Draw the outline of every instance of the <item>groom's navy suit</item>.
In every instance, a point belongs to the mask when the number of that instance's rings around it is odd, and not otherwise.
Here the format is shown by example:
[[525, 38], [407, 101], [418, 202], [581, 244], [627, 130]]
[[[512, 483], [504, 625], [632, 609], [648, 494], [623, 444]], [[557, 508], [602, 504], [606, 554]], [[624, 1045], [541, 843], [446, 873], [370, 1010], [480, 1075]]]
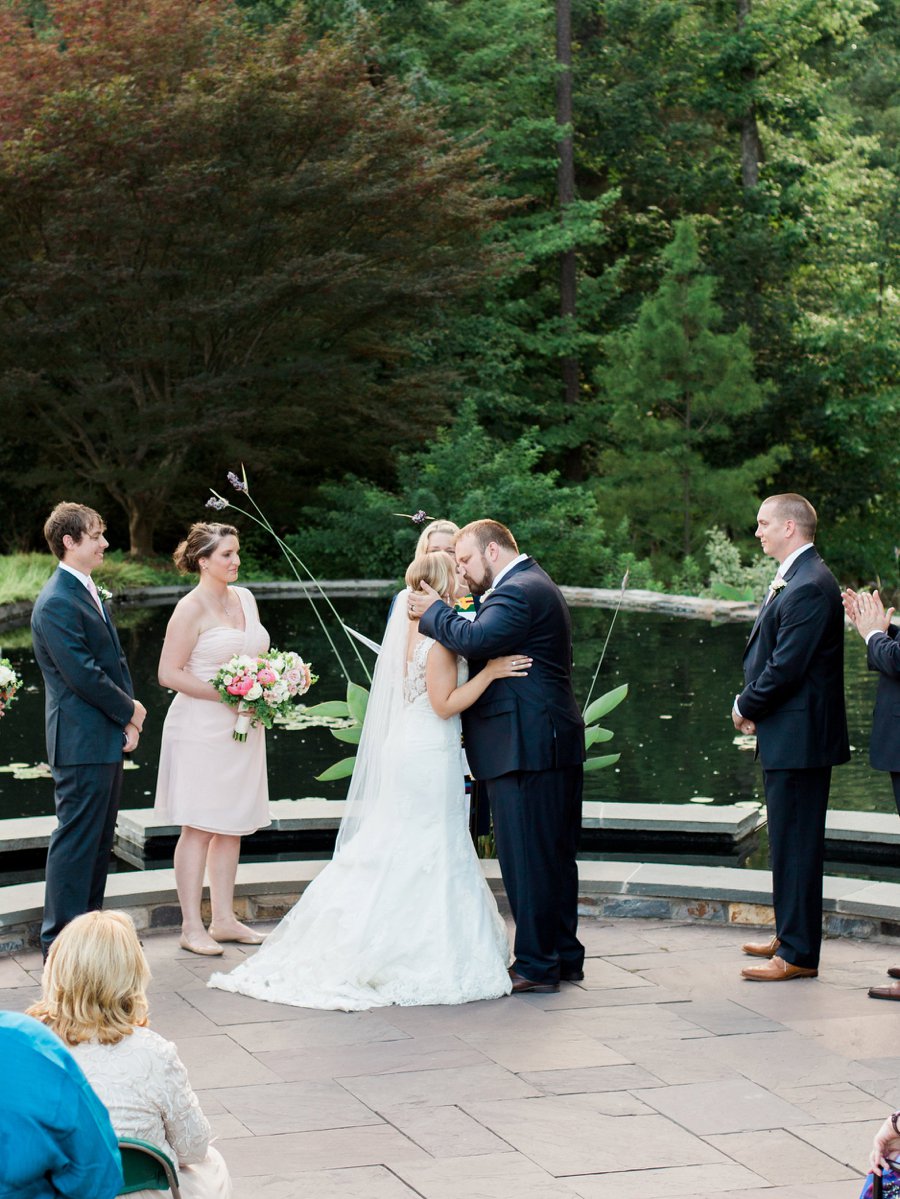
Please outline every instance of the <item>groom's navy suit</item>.
[[109, 614], [105, 620], [81, 580], [59, 567], [42, 590], [32, 611], [33, 650], [44, 679], [47, 753], [54, 780], [58, 826], [52, 835], [47, 858], [44, 915], [41, 936], [44, 953], [66, 923], [78, 914], [101, 908], [120, 795], [123, 765], [123, 732], [134, 711], [132, 682], [119, 639]]
[[419, 630], [468, 660], [473, 675], [492, 657], [518, 653], [534, 659], [527, 678], [497, 679], [462, 716], [467, 757], [474, 776], [485, 784], [492, 811], [498, 856], [516, 927], [514, 970], [534, 982], [557, 981], [561, 975], [582, 970], [584, 950], [576, 936], [578, 875], [575, 857], [580, 837], [585, 728], [572, 688], [572, 644], [569, 612], [558, 586], [528, 557], [505, 574], [495, 590], [486, 595], [473, 622], [459, 616], [443, 603], [434, 603], [421, 618]]
[[874, 769], [890, 772], [897, 809], [900, 815], [900, 639], [897, 627], [892, 624], [885, 635], [878, 633], [869, 638], [867, 645], [867, 660], [869, 669], [878, 672], [879, 676], [870, 745], [870, 762]]
[[850, 756], [843, 687], [844, 620], [839, 586], [813, 546], [801, 553], [784, 575], [784, 589], [769, 598], [760, 611], [744, 652], [745, 688], [736, 699], [741, 716], [756, 722], [758, 753], [764, 773], [777, 938], [782, 942], [777, 955], [796, 966], [817, 968], [821, 939], [825, 820], [832, 767], [847, 761]]

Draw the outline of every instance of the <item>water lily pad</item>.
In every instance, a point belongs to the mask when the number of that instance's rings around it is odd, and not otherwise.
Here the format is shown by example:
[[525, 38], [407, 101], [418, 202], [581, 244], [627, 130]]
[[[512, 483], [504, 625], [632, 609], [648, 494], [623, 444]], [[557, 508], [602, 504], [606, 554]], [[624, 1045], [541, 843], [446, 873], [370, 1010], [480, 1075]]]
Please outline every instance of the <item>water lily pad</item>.
[[317, 727], [332, 728], [345, 728], [352, 727], [355, 723], [353, 718], [316, 715], [311, 715], [304, 709], [284, 717], [277, 717], [274, 724], [287, 731]]
[[19, 763], [10, 763], [9, 765], [0, 767], [0, 772], [5, 773], [11, 773], [23, 769], [28, 768], [29, 763], [17, 762]]
[[752, 734], [737, 734], [733, 739], [733, 743], [738, 749], [745, 750], [755, 750], [756, 746], [756, 736]]
[[710, 804], [715, 803], [715, 798], [707, 796], [695, 796], [690, 798], [689, 802], [697, 804]]
[[46, 764], [40, 764], [35, 766], [26, 766], [19, 769], [13, 774], [13, 778], [17, 780], [24, 780], [48, 778], [52, 777], [50, 769]]
[[140, 770], [140, 765], [133, 761], [129, 760], [125, 760], [123, 764], [123, 770]]

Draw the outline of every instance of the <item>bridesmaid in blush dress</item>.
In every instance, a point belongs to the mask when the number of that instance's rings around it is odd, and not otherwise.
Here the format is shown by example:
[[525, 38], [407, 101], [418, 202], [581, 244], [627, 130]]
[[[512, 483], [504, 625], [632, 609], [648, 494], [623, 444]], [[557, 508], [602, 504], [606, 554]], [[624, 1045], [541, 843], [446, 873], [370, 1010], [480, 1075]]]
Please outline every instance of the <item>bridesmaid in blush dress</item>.
[[[174, 857], [177, 890], [182, 911], [181, 948], [203, 955], [221, 955], [221, 942], [260, 943], [263, 937], [236, 919], [233, 909], [233, 891], [240, 850], [240, 838], [269, 824], [265, 732], [261, 725], [250, 729], [245, 743], [233, 740], [236, 711], [222, 702], [210, 680], [234, 654], [258, 655], [269, 649], [269, 636], [259, 619], [255, 600], [247, 589], [235, 586], [240, 563], [238, 536], [234, 526], [214, 523], [196, 523], [172, 556], [180, 572], [199, 574], [198, 585], [179, 601], [169, 622], [159, 664], [159, 683], [178, 692], [167, 713], [162, 736], [155, 807], [160, 820], [183, 826]], [[208, 870], [212, 916], [208, 932], [202, 922], [201, 903], [204, 875]]]

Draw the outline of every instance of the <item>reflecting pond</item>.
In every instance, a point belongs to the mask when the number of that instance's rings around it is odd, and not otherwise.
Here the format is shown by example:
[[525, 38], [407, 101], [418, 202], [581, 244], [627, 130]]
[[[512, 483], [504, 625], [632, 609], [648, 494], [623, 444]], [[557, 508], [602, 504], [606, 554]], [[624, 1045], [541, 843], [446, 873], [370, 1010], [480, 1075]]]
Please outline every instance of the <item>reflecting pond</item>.
[[[705, 796], [720, 804], [761, 800], [761, 775], [750, 748], [737, 748], [729, 711], [741, 678], [740, 661], [749, 626], [628, 611], [618, 616], [594, 695], [627, 681], [631, 688], [627, 700], [602, 722], [616, 733], [612, 742], [597, 751], [623, 753], [618, 766], [586, 776], [586, 797], [591, 800], [682, 803]], [[146, 730], [125, 781], [123, 807], [144, 807], [152, 804], [162, 722], [170, 697], [156, 682], [156, 667], [169, 607], [121, 607], [116, 616], [138, 695], [150, 709]], [[871, 771], [867, 761], [868, 732], [876, 679], [866, 670], [863, 643], [852, 630], [846, 637], [847, 692], [853, 760], [834, 773], [831, 807], [895, 812], [888, 777]], [[319, 784], [314, 776], [345, 753], [345, 747], [322, 728], [272, 731], [267, 744], [272, 799], [314, 796], [342, 799], [346, 783]], [[0, 768], [16, 763], [37, 764], [44, 760], [43, 690], [26, 629], [0, 634], [4, 653], [24, 677], [26, 686], [0, 727]], [[312, 662], [320, 680], [308, 696], [310, 704], [344, 696], [343, 679], [308, 602], [301, 598], [265, 599], [259, 605], [274, 645], [298, 650]], [[583, 702], [613, 614], [610, 610], [577, 607], [574, 611], [577, 695]], [[52, 783], [48, 776], [19, 778], [0, 769], [0, 818], [53, 813]], [[380, 641], [388, 604], [383, 599], [334, 599], [345, 623]], [[359, 667], [350, 671], [356, 681], [364, 681]]]

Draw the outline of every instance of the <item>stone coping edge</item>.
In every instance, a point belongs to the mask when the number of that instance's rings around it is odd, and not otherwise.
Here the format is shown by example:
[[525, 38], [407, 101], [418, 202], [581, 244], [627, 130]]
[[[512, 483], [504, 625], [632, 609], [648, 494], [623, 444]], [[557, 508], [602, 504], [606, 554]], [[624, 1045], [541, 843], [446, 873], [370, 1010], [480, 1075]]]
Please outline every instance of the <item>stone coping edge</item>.
[[[690, 804], [634, 804], [588, 801], [583, 804], [583, 829], [654, 833], [689, 832], [698, 837], [726, 836], [736, 843], [751, 835], [765, 821], [756, 807], [750, 809], [729, 805], [707, 807]], [[309, 797], [301, 800], [273, 800], [269, 802], [270, 825], [262, 831], [269, 834], [294, 834], [305, 831], [337, 830], [344, 808], [344, 801]], [[150, 844], [162, 838], [176, 838], [181, 826], [162, 823], [153, 808], [121, 809], [117, 818], [114, 852], [118, 848], [140, 853]], [[55, 815], [0, 819], [0, 853], [46, 848], [57, 822]]]
[[[770, 872], [723, 867], [579, 861], [579, 909], [582, 917], [602, 919], [632, 917], [770, 928], [774, 925]], [[826, 936], [900, 941], [900, 884], [826, 876], [824, 883], [824, 929]], [[243, 920], [266, 921], [280, 918], [293, 905], [306, 886], [328, 863], [323, 859], [241, 865], [238, 871], [235, 902], [237, 915]], [[140, 932], [179, 926], [180, 918], [173, 870], [111, 874], [107, 887], [107, 906], [129, 910]], [[18, 884], [0, 890], [0, 956], [37, 945], [43, 897], [43, 882]], [[482, 860], [483, 873], [496, 894], [504, 894], [497, 861]]]
[[[758, 603], [687, 596], [637, 589], [626, 590], [624, 594], [618, 589], [561, 586], [561, 590], [568, 603], [575, 606], [613, 608], [619, 606], [625, 610], [663, 613], [710, 621], [753, 622], [758, 610]], [[332, 580], [318, 580], [318, 585], [290, 580], [278, 581], [249, 581], [245, 584], [258, 595], [276, 597], [317, 595], [319, 588], [329, 596], [377, 597], [391, 595], [402, 585], [399, 579], [354, 579]], [[189, 582], [181, 585], [138, 586], [123, 588], [116, 595], [113, 602], [131, 605], [168, 603], [186, 593], [194, 585]], [[0, 604], [0, 629], [17, 627], [28, 623], [34, 601]]]

